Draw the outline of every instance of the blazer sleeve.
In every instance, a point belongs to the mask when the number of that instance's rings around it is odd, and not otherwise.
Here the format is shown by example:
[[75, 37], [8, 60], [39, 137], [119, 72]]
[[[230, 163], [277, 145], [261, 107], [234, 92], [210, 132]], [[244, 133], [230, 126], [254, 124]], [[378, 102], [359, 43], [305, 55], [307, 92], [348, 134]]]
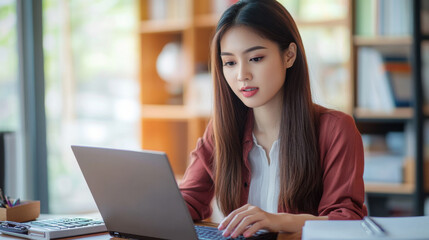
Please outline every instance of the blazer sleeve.
[[364, 154], [362, 140], [361, 136], [355, 125], [353, 118], [348, 115], [341, 113], [340, 115], [336, 115], [334, 121], [324, 121], [330, 123], [323, 127], [321, 125], [321, 134], [319, 138], [323, 138], [321, 153], [322, 163], [324, 171], [323, 176], [323, 193], [318, 210], [320, 216], [328, 216], [329, 220], [344, 220], [361, 219], [367, 215], [367, 210], [364, 204], [364, 184], [363, 180], [364, 158]]
[[196, 148], [190, 153], [190, 160], [191, 164], [189, 165], [181, 182], [179, 188], [188, 208], [193, 220], [196, 221], [205, 219], [211, 216], [212, 212], [210, 203], [214, 196], [213, 165], [213, 155], [214, 155], [212, 123], [210, 121], [203, 136], [203, 137], [198, 140]]

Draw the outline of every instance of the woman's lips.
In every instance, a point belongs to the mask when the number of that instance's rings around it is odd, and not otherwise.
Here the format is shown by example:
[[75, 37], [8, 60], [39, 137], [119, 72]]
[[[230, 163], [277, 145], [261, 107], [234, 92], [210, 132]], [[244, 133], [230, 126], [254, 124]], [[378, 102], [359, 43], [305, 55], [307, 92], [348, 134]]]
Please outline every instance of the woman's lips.
[[242, 93], [244, 97], [249, 98], [247, 97], [252, 97], [254, 95], [258, 92], [259, 88], [255, 87], [244, 87], [239, 90], [242, 92]]

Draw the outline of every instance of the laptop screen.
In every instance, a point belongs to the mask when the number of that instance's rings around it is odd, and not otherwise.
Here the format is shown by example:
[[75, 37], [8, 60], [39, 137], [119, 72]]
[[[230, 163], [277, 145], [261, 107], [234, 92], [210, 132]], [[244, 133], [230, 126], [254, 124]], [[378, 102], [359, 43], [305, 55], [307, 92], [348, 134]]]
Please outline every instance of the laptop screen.
[[71, 146], [75, 156], [104, 221], [108, 231], [135, 236], [141, 236], [168, 239], [197, 239], [192, 220], [185, 203], [179, 190], [169, 163], [165, 153], [152, 151], [135, 151], [79, 146]]

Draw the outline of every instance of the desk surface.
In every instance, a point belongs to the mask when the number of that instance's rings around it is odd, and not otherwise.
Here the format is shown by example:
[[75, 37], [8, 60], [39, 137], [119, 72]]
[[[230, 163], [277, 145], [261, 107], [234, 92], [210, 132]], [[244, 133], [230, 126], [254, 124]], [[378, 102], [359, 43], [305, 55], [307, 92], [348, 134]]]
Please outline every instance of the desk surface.
[[[69, 238], [64, 238], [67, 239], [76, 239], [95, 240], [123, 240], [120, 238], [114, 238], [110, 236], [106, 231], [105, 233], [101, 233], [86, 235]], [[280, 240], [292, 240], [301, 239], [301, 232], [297, 232], [299, 233], [280, 233], [277, 239]], [[0, 234], [0, 238], [6, 240], [21, 239], [21, 238], [9, 236], [8, 235]], [[205, 223], [199, 223], [199, 225], [210, 226], [217, 226], [217, 224], [204, 222]]]

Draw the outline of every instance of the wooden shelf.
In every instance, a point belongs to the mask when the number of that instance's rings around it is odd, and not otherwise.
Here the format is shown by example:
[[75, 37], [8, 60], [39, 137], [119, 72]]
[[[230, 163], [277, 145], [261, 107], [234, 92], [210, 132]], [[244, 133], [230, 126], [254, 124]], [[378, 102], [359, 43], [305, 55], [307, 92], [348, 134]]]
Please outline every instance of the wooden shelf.
[[207, 114], [198, 112], [186, 106], [182, 105], [156, 105], [146, 104], [141, 107], [141, 114], [143, 119], [165, 120], [182, 121], [187, 121], [194, 118], [206, 118], [210, 117]]
[[[322, 20], [316, 20], [312, 21], [304, 20], [297, 20], [296, 22], [298, 26], [303, 27], [315, 27], [328, 26], [326, 27], [333, 26], [347, 26], [349, 20], [345, 19], [324, 19]], [[202, 14], [197, 16], [196, 15], [194, 23], [196, 27], [215, 27], [220, 17], [219, 15], [215, 14]]]
[[[168, 154], [174, 174], [183, 175], [188, 165], [189, 153], [195, 148], [198, 138], [204, 134], [209, 118], [206, 113], [199, 111], [186, 101], [189, 97], [189, 90], [193, 79], [197, 72], [197, 65], [209, 65], [209, 48], [211, 36], [219, 15], [213, 11], [213, 4], [215, 0], [207, 0], [165, 1], [166, 19], [152, 20], [150, 11], [154, 11], [149, 0], [140, 0], [139, 5], [139, 65], [141, 124], [141, 148], [163, 151]], [[165, 46], [173, 42], [180, 43], [186, 63], [184, 71], [183, 93], [175, 95], [168, 91], [167, 83], [163, 81], [157, 70], [156, 63]]]
[[411, 45], [413, 40], [411, 36], [398, 37], [384, 36], [375, 36], [371, 37], [361, 36], [354, 36], [353, 38], [355, 46], [388, 46], [407, 45]]
[[189, 28], [191, 23], [187, 20], [181, 19], [166, 19], [164, 20], [150, 20], [142, 21], [141, 24], [140, 29], [140, 33], [144, 34], [159, 33], [179, 33]]
[[204, 27], [216, 27], [217, 23], [220, 18], [221, 17], [215, 14], [203, 14], [195, 17], [194, 22], [195, 27], [201, 28]]
[[361, 108], [356, 108], [354, 112], [354, 116], [359, 119], [400, 119], [407, 120], [412, 118], [413, 116], [413, 109], [410, 107], [405, 107], [403, 108], [397, 108], [392, 111], [385, 112], [381, 111], [377, 111]]
[[190, 118], [190, 116], [189, 112], [185, 106], [181, 105], [142, 105], [141, 111], [143, 120], [144, 119], [154, 119], [186, 121]]
[[365, 192], [368, 193], [375, 193], [396, 194], [412, 194], [414, 191], [415, 186], [412, 184], [401, 184], [381, 183], [365, 183]]
[[348, 24], [348, 20], [346, 19], [332, 19], [316, 20], [312, 21], [304, 20], [299, 20], [299, 18], [296, 22], [296, 24], [300, 27], [328, 27], [343, 26], [347, 26]]

